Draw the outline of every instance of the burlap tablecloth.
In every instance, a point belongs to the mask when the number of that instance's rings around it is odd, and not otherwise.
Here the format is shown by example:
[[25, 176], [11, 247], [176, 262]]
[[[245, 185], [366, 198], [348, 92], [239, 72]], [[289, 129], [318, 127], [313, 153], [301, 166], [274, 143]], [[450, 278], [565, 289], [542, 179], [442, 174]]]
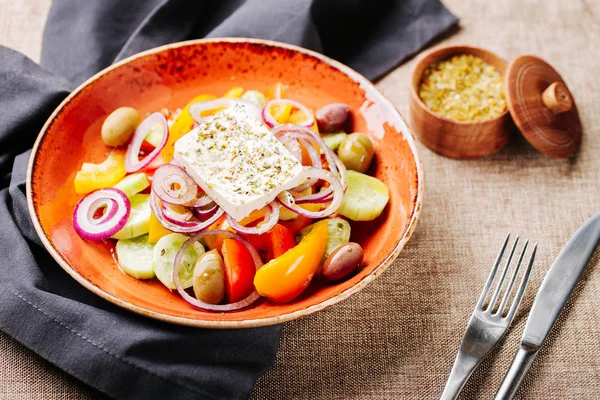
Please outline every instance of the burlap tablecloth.
[[[551, 160], [537, 152], [518, 136], [499, 154], [476, 161], [458, 161], [441, 157], [420, 146], [426, 175], [424, 209], [413, 237], [391, 268], [366, 289], [345, 302], [313, 316], [286, 325], [275, 367], [259, 381], [252, 396], [257, 399], [434, 399], [440, 394], [468, 319], [501, 242], [508, 230], [539, 241], [539, 251], [526, 299], [506, 339], [474, 375], [461, 397], [467, 399], [492, 398], [514, 354], [523, 329], [528, 308], [548, 267], [569, 238], [584, 221], [600, 209], [600, 33], [600, 0], [565, 1], [561, 0], [511, 1], [445, 0], [446, 5], [461, 19], [461, 29], [443, 43], [464, 43], [483, 46], [508, 59], [527, 53], [543, 57], [556, 67], [570, 87], [578, 105], [584, 129], [583, 147], [575, 160]], [[571, 301], [534, 364], [517, 397], [525, 399], [600, 399], [600, 262], [596, 255]], [[0, 332], [0, 399], [98, 399], [104, 397], [56, 368]], [[50, 0], [0, 0], [0, 42], [39, 60], [42, 31]], [[408, 87], [412, 61], [388, 75], [376, 85], [395, 104], [404, 116], [408, 116]]]

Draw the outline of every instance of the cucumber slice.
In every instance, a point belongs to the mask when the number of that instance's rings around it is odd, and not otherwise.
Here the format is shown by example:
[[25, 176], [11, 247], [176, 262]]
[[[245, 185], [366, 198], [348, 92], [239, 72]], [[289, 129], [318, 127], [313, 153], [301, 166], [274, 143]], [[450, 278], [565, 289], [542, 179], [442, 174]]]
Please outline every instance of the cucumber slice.
[[[323, 259], [328, 257], [332, 252], [340, 246], [349, 242], [351, 233], [351, 228], [349, 223], [342, 218], [336, 217], [327, 220], [328, 224], [328, 235], [326, 247]], [[311, 224], [300, 232], [302, 237], [306, 236], [311, 231], [315, 224]]]
[[149, 204], [149, 195], [145, 194], [135, 194], [129, 198], [131, 205], [131, 210], [129, 218], [125, 226], [111, 237], [115, 239], [129, 239], [149, 233], [149, 224], [151, 216], [151, 210]]
[[156, 147], [161, 143], [164, 134], [162, 125], [158, 124], [153, 125], [144, 139], [147, 142]]
[[342, 142], [346, 137], [348, 135], [344, 132], [335, 132], [337, 133], [332, 133], [322, 134], [321, 136], [324, 141], [328, 147], [332, 150], [336, 151], [339, 147]]
[[376, 178], [351, 170], [347, 171], [348, 186], [339, 213], [348, 218], [355, 221], [368, 221], [377, 218], [382, 212], [389, 200], [389, 192], [385, 184]]
[[133, 174], [127, 176], [114, 186], [114, 187], [119, 189], [123, 191], [128, 197], [130, 197], [142, 191], [151, 185], [145, 173], [141, 172]]
[[254, 90], [247, 90], [241, 97], [241, 99], [248, 100], [253, 102], [257, 104], [261, 107], [264, 107], [266, 100], [264, 94], [258, 91]]
[[[176, 255], [183, 244], [189, 237], [178, 233], [174, 233], [162, 237], [156, 244], [154, 248], [154, 271], [158, 279], [168, 288], [172, 290], [176, 289], [175, 285], [172, 278], [174, 262]], [[183, 287], [188, 288], [192, 286], [193, 282], [193, 275], [194, 267], [198, 259], [205, 251], [204, 247], [200, 243], [196, 242], [193, 246], [189, 247], [185, 253], [183, 259], [183, 266], [180, 270], [179, 276]]]
[[148, 235], [143, 235], [132, 239], [127, 239], [119, 240], [116, 245], [116, 253], [119, 265], [126, 274], [138, 279], [152, 279], [155, 275], [153, 265], [153, 255], [154, 245], [148, 242]]

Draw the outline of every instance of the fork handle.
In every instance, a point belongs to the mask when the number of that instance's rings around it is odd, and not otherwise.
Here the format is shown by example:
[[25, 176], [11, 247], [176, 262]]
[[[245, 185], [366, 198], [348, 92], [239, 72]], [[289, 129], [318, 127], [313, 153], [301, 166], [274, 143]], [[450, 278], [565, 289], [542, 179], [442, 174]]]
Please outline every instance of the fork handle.
[[482, 360], [466, 355], [461, 349], [457, 354], [457, 356], [441, 396], [439, 400], [452, 400], [456, 399], [467, 381], [475, 369]]
[[509, 400], [513, 399], [518, 389], [530, 367], [532, 364], [537, 353], [537, 349], [528, 349], [522, 345], [521, 345], [515, 356], [503, 381], [494, 398], [494, 400]]

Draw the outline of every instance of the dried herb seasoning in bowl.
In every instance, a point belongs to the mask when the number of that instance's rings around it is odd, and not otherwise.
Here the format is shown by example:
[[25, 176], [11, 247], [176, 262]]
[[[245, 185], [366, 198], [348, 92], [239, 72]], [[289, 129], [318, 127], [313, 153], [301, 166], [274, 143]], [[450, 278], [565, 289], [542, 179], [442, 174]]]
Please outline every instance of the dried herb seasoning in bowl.
[[429, 109], [439, 115], [458, 121], [481, 121], [493, 119], [503, 114], [506, 110], [506, 104], [504, 92], [504, 79], [495, 67], [487, 63], [482, 59], [471, 54], [460, 54], [441, 61], [432, 63], [423, 73], [419, 89], [419, 96]]
[[437, 153], [456, 158], [473, 158], [485, 156], [499, 151], [507, 142], [514, 125], [504, 103], [502, 79], [506, 70], [506, 62], [495, 54], [483, 49], [467, 46], [446, 46], [429, 51], [420, 57], [413, 71], [409, 102], [412, 127], [422, 143]]

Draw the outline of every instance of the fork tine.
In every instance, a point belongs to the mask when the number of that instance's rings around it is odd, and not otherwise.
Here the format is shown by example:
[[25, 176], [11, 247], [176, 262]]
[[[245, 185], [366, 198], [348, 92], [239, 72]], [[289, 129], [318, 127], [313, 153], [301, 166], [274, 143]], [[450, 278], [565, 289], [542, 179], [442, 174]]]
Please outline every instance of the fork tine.
[[503, 269], [499, 280], [497, 286], [489, 303], [487, 310], [491, 313], [498, 298], [502, 287], [513, 257], [515, 251], [519, 241], [519, 237], [517, 236], [513, 245], [511, 251]]
[[537, 243], [535, 243], [533, 250], [531, 254], [529, 263], [524, 275], [521, 281], [518, 291], [512, 304], [507, 315], [507, 318], [510, 323], [514, 317], [523, 297], [529, 278], [532, 267], [536, 254], [537, 247]]
[[519, 272], [521, 267], [522, 261], [525, 255], [528, 246], [529, 240], [526, 240], [517, 264], [512, 274], [511, 279], [507, 288], [503, 296], [497, 311], [497, 314], [502, 315], [505, 307], [508, 301]]
[[502, 247], [498, 254], [493, 267], [489, 275], [481, 294], [477, 304], [476, 308], [482, 309], [486, 297], [492, 284], [501, 261], [505, 250], [507, 246], [510, 236], [510, 231], [506, 237]]

